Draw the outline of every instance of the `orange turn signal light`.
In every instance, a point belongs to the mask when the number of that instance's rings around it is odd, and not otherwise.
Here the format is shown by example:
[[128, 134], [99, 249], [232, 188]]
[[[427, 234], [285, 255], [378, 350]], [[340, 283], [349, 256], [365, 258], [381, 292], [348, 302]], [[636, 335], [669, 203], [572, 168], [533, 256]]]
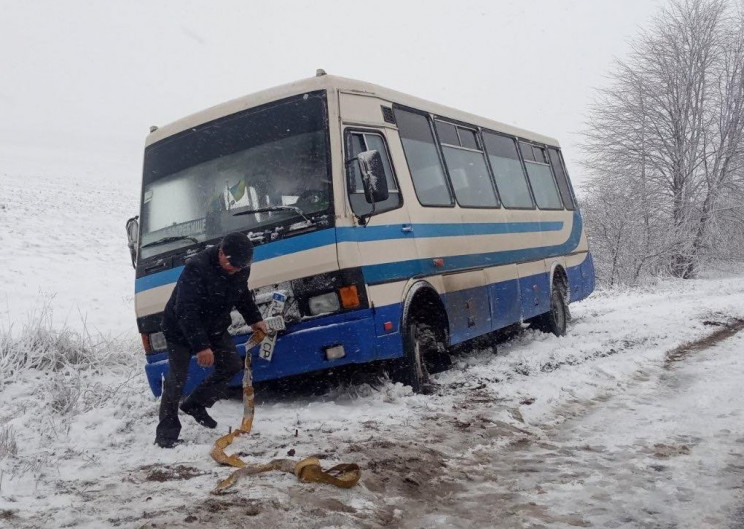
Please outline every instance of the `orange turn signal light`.
[[145, 333], [141, 333], [141, 335], [143, 346], [144, 349], [146, 354], [148, 354], [152, 353], [152, 349], [151, 342], [149, 336], [149, 334]]
[[356, 285], [349, 285], [351, 286], [346, 286], [339, 289], [339, 293], [341, 300], [342, 306], [347, 309], [359, 307], [361, 303], [359, 299], [357, 287]]

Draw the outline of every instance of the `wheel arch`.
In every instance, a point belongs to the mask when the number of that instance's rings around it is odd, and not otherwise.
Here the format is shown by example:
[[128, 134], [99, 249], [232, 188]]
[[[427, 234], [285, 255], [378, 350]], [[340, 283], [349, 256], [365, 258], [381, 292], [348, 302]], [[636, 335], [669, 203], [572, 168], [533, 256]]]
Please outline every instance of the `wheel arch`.
[[570, 283], [568, 279], [568, 275], [562, 263], [557, 262], [553, 262], [550, 271], [550, 292], [552, 292], [553, 286], [557, 283], [563, 287], [563, 293], [567, 304], [570, 297]]
[[415, 280], [408, 287], [403, 298], [400, 327], [402, 330], [412, 318], [420, 318], [432, 324], [434, 328], [442, 330], [445, 343], [449, 345], [449, 322], [447, 312], [439, 294], [434, 286], [426, 280]]

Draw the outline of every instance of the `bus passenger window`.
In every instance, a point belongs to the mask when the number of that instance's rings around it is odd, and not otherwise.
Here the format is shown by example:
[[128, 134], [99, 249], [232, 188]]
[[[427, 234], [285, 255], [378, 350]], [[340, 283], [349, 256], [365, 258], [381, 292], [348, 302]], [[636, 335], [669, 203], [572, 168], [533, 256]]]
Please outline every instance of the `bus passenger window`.
[[522, 142], [520, 142], [520, 146], [522, 153], [531, 153], [531, 160], [525, 158], [525, 165], [529, 181], [533, 191], [537, 205], [541, 209], [563, 209], [563, 205], [550, 167], [546, 162], [545, 149]]
[[475, 131], [459, 127], [458, 128], [459, 137], [460, 141], [460, 146], [471, 149], [479, 149], [479, 148]]
[[494, 191], [483, 154], [479, 152], [470, 151], [449, 146], [442, 146], [443, 151], [457, 200], [460, 206], [469, 207], [498, 207], [499, 204]]
[[557, 149], [551, 147], [548, 150], [552, 168], [557, 181], [562, 201], [566, 209], [570, 210], [574, 210], [575, 208], [572, 197], [571, 187], [559, 153]]
[[[475, 131], [440, 121], [436, 121], [439, 136], [443, 154], [458, 204], [463, 207], [498, 207], [499, 203], [488, 170], [483, 152], [478, 147]], [[456, 132], [453, 136], [450, 131], [450, 127]], [[447, 131], [444, 135], [441, 131]]]
[[[375, 213], [379, 213], [400, 207], [402, 202], [392, 168], [387, 148], [383, 136], [378, 133], [359, 131], [347, 131], [346, 138], [347, 159], [353, 159], [362, 152], [370, 150], [375, 150], [379, 152], [382, 158], [390, 197], [385, 201], [376, 203], [374, 209]], [[372, 212], [372, 205], [366, 201], [358, 160], [353, 160], [347, 164], [347, 181], [350, 204], [355, 215], [359, 216], [366, 215]]]
[[459, 139], [457, 134], [457, 130], [455, 125], [437, 120], [435, 121], [437, 134], [440, 142], [441, 143], [453, 145], [459, 145]]
[[525, 161], [535, 161], [533, 150], [531, 144], [520, 142], [520, 149], [522, 156]]
[[426, 116], [403, 110], [394, 107], [395, 118], [399, 129], [399, 133], [417, 198], [423, 206], [452, 206], [453, 202], [444, 174], [441, 161], [437, 151], [429, 121]]
[[483, 131], [483, 139], [490, 164], [493, 171], [497, 189], [504, 206], [508, 208], [534, 208], [524, 170], [519, 158], [515, 140], [509, 137]]

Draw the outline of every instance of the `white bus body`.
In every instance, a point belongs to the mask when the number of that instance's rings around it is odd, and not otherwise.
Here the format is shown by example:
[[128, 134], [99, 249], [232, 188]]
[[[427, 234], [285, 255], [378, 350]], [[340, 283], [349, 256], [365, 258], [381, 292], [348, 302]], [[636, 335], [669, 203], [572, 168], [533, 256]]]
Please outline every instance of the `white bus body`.
[[[286, 329], [280, 333], [270, 362], [254, 358], [254, 380], [265, 380], [356, 363], [401, 358], [403, 378], [419, 389], [426, 371], [423, 355], [432, 354], [433, 341], [448, 346], [533, 318], [559, 334], [565, 327], [565, 304], [588, 297], [594, 287], [594, 269], [578, 208], [556, 140], [367, 83], [324, 74], [221, 104], [155, 130], [147, 137], [140, 223], [135, 301], [138, 325], [148, 354], [146, 369], [154, 393], [158, 396], [168, 361], [159, 327], [161, 314], [183, 266], [184, 260], [230, 231], [245, 230], [257, 244], [250, 282], [260, 306], [267, 307], [273, 291], [287, 292]], [[381, 174], [370, 175], [360, 169], [359, 153], [378, 151]], [[388, 199], [370, 204], [370, 177], [384, 178]], [[240, 350], [250, 331], [236, 318], [232, 331]], [[193, 364], [187, 392], [205, 375]], [[284, 206], [285, 211], [250, 213], [266, 206]], [[304, 218], [286, 207], [300, 207]]]

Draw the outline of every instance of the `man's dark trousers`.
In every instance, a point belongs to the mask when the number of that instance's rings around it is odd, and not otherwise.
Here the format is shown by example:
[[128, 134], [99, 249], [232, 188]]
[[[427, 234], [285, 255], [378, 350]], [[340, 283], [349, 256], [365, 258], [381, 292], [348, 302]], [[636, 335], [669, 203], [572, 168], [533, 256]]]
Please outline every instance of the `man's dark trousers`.
[[[189, 346], [168, 342], [169, 356], [169, 371], [165, 378], [159, 416], [160, 421], [156, 430], [156, 439], [163, 440], [177, 440], [182, 426], [178, 417], [179, 404], [187, 378], [189, 365], [192, 352]], [[229, 333], [225, 332], [222, 336], [212, 341], [212, 350], [214, 354], [214, 372], [205, 379], [187, 398], [189, 403], [206, 407], [210, 407], [218, 400], [226, 397], [228, 384], [231, 379], [238, 373], [243, 366], [242, 361], [236, 350]]]

